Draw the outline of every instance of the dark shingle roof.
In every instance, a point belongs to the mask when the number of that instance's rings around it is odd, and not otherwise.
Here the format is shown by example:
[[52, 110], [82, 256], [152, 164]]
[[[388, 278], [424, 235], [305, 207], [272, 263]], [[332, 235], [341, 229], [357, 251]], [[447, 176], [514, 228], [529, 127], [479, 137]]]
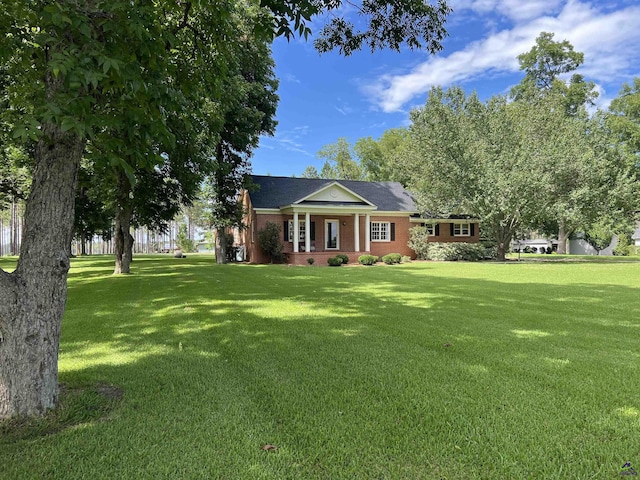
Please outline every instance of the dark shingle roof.
[[288, 205], [300, 200], [330, 184], [336, 182], [377, 206], [377, 211], [399, 211], [418, 212], [414, 199], [398, 182], [373, 182], [300, 178], [262, 176], [252, 175], [251, 180], [260, 187], [254, 191], [250, 192], [251, 201], [254, 208], [277, 208]]

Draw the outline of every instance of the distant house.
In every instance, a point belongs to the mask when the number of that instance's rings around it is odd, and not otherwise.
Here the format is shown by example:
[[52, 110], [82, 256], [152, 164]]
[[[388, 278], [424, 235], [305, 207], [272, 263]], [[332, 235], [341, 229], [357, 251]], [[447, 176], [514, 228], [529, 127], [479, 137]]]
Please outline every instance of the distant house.
[[425, 225], [429, 230], [429, 240], [435, 242], [479, 242], [478, 220], [469, 217], [449, 218], [421, 218], [412, 195], [397, 182], [371, 182], [263, 176], [255, 175], [251, 177], [257, 189], [241, 193], [246, 213], [244, 221], [247, 228], [242, 231], [239, 246], [244, 247], [245, 259], [254, 263], [269, 263], [269, 259], [258, 245], [258, 233], [269, 221], [279, 224], [288, 264], [306, 264], [309, 257], [313, 257], [317, 264], [326, 265], [326, 259], [340, 252], [348, 255], [350, 262], [356, 262], [359, 255], [368, 254], [382, 256], [388, 253], [398, 253], [415, 258], [415, 253], [408, 247], [409, 229], [417, 225]]
[[635, 249], [635, 253], [639, 253], [640, 251], [640, 222], [637, 222], [636, 226], [637, 226], [632, 236], [632, 240], [634, 241]]

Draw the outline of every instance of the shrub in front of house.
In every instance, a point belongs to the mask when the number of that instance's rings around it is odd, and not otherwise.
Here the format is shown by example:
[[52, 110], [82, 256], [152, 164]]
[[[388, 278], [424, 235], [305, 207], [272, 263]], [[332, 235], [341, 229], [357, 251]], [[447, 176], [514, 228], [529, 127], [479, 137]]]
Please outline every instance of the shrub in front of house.
[[366, 254], [358, 257], [358, 262], [363, 265], [374, 265], [377, 261], [377, 256], [368, 254]]
[[262, 249], [270, 258], [272, 263], [282, 263], [286, 258], [283, 252], [283, 245], [280, 239], [280, 226], [273, 222], [267, 222], [264, 228], [258, 232], [258, 238], [259, 244]]
[[411, 257], [407, 256], [402, 256], [401, 261], [401, 263], [407, 263], [411, 262]]
[[382, 261], [386, 264], [390, 265], [393, 264], [399, 264], [401, 261], [402, 256], [400, 254], [396, 253], [390, 253], [382, 257]]
[[344, 254], [336, 254], [335, 256], [336, 258], [340, 258], [342, 260], [342, 264], [348, 264], [349, 260], [349, 259], [348, 255]]
[[427, 259], [428, 251], [428, 235], [426, 227], [418, 226], [409, 229], [409, 237], [408, 246], [416, 252], [417, 259], [422, 260]]
[[341, 258], [337, 257], [329, 257], [327, 260], [329, 266], [341, 266], [342, 264], [343, 263]]
[[310, 258], [307, 258], [307, 262], [309, 265], [313, 265], [315, 261], [316, 260], [312, 257], [308, 257]]
[[630, 252], [632, 244], [630, 237], [626, 233], [622, 233], [618, 235], [618, 242], [616, 246], [613, 250], [613, 256], [628, 256]]
[[429, 245], [428, 256], [428, 260], [441, 261], [477, 261], [492, 258], [490, 249], [487, 249], [484, 245], [477, 243], [450, 243], [434, 242]]

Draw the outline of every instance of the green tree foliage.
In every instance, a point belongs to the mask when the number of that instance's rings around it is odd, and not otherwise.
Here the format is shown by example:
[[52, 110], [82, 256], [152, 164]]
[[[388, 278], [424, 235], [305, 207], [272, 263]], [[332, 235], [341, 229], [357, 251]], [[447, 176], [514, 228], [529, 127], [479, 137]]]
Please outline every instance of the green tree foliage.
[[518, 100], [552, 92], [562, 95], [564, 107], [568, 115], [576, 115], [585, 104], [592, 105], [597, 95], [594, 82], [586, 82], [581, 74], [573, 74], [568, 82], [563, 81], [560, 77], [576, 70], [584, 61], [584, 53], [576, 52], [572, 44], [566, 40], [559, 42], [553, 41], [554, 33], [542, 32], [536, 39], [536, 43], [531, 50], [518, 56], [520, 69], [525, 72], [525, 77], [512, 91], [512, 95]]
[[93, 165], [87, 162], [83, 162], [78, 174], [78, 186], [75, 201], [74, 237], [80, 241], [81, 245], [81, 255], [87, 254], [86, 247], [86, 243], [91, 241], [95, 235], [100, 235], [104, 238], [110, 238], [113, 224], [114, 213], [106, 199], [96, 187], [95, 183], [96, 179], [93, 169]]
[[606, 219], [599, 219], [589, 226], [584, 233], [584, 238], [596, 251], [599, 255], [601, 251], [609, 246], [615, 234], [615, 225], [610, 221]]
[[325, 145], [317, 154], [320, 159], [326, 159], [320, 174], [321, 178], [331, 179], [360, 180], [364, 179], [362, 171], [358, 162], [353, 159], [352, 150], [348, 140], [344, 137], [340, 137], [336, 143]]
[[180, 224], [176, 238], [176, 246], [184, 252], [195, 252], [196, 248], [193, 240], [189, 238], [187, 230], [187, 225], [184, 223]]
[[409, 186], [415, 193], [421, 209], [431, 215], [471, 214], [481, 219], [483, 234], [495, 241], [499, 259], [503, 259], [513, 236], [525, 226], [532, 225], [547, 206], [544, 187], [549, 181], [545, 173], [546, 165], [555, 161], [565, 148], [575, 148], [565, 136], [570, 127], [565, 122], [572, 122], [561, 109], [552, 108], [553, 97], [544, 97], [533, 101], [508, 103], [504, 97], [495, 97], [482, 104], [475, 94], [468, 96], [458, 87], [445, 90], [433, 88], [424, 107], [411, 111], [412, 124], [409, 130], [409, 144], [401, 167], [409, 179]]
[[[412, 49], [424, 49], [432, 54], [441, 50], [442, 46], [441, 42], [447, 34], [444, 25], [446, 16], [452, 11], [444, 0], [431, 1], [415, 0], [396, 2], [385, 0], [364, 0], [353, 2], [338, 0], [298, 1], [262, 0], [261, 4], [269, 9], [273, 14], [273, 28], [277, 35], [283, 35], [289, 39], [297, 33], [306, 37], [310, 34], [309, 21], [318, 14], [331, 12], [331, 16], [320, 32], [313, 44], [319, 52], [327, 52], [337, 48], [342, 55], [349, 55], [366, 45], [373, 51], [384, 48], [399, 51], [403, 44]], [[353, 21], [342, 13], [355, 11], [358, 17], [357, 21]], [[351, 7], [342, 9], [343, 5]]]
[[31, 173], [28, 167], [29, 161], [27, 154], [24, 149], [11, 145], [7, 145], [0, 150], [0, 210], [6, 209], [10, 203], [27, 198], [31, 181]]
[[308, 166], [302, 174], [303, 178], [315, 178], [378, 181], [399, 181], [405, 183], [400, 170], [396, 169], [394, 163], [396, 157], [402, 156], [402, 151], [408, 130], [402, 128], [397, 128], [386, 130], [379, 139], [375, 140], [371, 137], [364, 137], [357, 140], [353, 148], [345, 137], [339, 138], [336, 143], [330, 144], [323, 147], [318, 154], [318, 157], [326, 160], [320, 172], [313, 166]]
[[622, 88], [618, 96], [611, 102], [609, 110], [611, 114], [608, 118], [608, 123], [617, 143], [620, 144], [628, 157], [630, 165], [635, 169], [636, 175], [640, 177], [640, 77], [635, 77], [632, 83], [625, 83]]
[[370, 137], [362, 138], [357, 141], [355, 145], [354, 150], [359, 160], [360, 166], [366, 179], [370, 181], [399, 181], [402, 183], [406, 183], [400, 174], [400, 170], [394, 168], [394, 159], [398, 156], [402, 156], [402, 148], [406, 139], [407, 131], [405, 128], [393, 128], [385, 131], [377, 141]]
[[316, 179], [321, 178], [320, 175], [315, 166], [307, 166], [303, 172], [301, 176], [303, 178], [309, 178]]

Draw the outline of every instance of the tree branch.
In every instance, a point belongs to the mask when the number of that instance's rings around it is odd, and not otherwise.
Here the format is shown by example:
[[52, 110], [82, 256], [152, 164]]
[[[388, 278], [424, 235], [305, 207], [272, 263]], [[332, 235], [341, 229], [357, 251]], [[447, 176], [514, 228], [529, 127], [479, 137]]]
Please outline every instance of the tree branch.
[[188, 21], [189, 13], [192, 7], [192, 2], [188, 1], [185, 5], [185, 9], [183, 13], [183, 17], [181, 21], [172, 32], [175, 35], [181, 30], [187, 27], [188, 25]]

